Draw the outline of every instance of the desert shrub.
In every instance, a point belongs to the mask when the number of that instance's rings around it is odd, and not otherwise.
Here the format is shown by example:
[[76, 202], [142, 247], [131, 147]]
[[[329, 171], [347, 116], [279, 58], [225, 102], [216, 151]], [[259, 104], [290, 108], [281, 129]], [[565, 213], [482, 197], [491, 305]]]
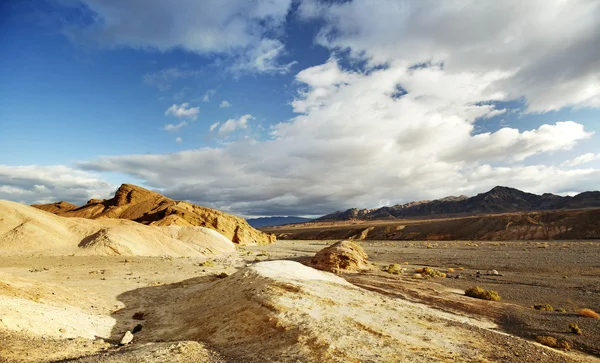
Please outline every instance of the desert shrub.
[[454, 268], [448, 268], [448, 273], [454, 273], [455, 272]]
[[402, 269], [400, 265], [398, 264], [391, 264], [384, 268], [385, 273], [386, 272], [392, 274], [400, 274], [402, 271]]
[[566, 311], [566, 309], [562, 308], [556, 308], [555, 311], [561, 313], [565, 313]]
[[492, 290], [486, 290], [477, 286], [465, 290], [465, 295], [471, 297], [480, 299], [493, 301], [497, 301], [501, 300], [501, 298], [497, 292]]
[[223, 272], [221, 273], [214, 276], [221, 279], [224, 278], [225, 278], [229, 276], [227, 273]]
[[569, 326], [569, 330], [570, 328], [571, 333], [578, 335], [582, 335], [582, 332], [578, 325], [579, 324], [574, 323], [570, 323]]
[[537, 336], [536, 339], [537, 342], [550, 347], [560, 349], [567, 351], [571, 349], [570, 345], [567, 341], [562, 339], [558, 340], [556, 338], [549, 336]]
[[442, 278], [446, 278], [446, 274], [432, 268], [428, 267], [424, 267], [420, 268], [417, 268], [414, 272], [419, 273], [425, 278], [435, 278], [437, 277]]
[[214, 267], [215, 265], [214, 261], [210, 260], [209, 260], [199, 263], [199, 266], [206, 267]]
[[536, 310], [548, 311], [552, 311], [554, 310], [552, 306], [553, 305], [547, 304], [536, 304], [538, 305], [533, 305], [533, 308]]
[[593, 310], [586, 308], [582, 309], [579, 309], [577, 312], [579, 316], [586, 317], [596, 319], [600, 319], [600, 315]]

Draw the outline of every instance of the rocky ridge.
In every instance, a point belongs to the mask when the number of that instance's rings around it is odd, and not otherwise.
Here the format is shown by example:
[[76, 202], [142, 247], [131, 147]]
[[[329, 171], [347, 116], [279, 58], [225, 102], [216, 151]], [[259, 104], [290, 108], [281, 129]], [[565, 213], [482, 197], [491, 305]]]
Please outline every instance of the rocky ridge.
[[513, 188], [498, 186], [488, 191], [469, 198], [465, 196], [453, 197], [453, 196], [431, 201], [423, 201], [373, 209], [364, 209], [360, 210], [355, 208], [344, 211], [338, 211], [324, 216], [315, 220], [321, 222], [357, 220], [391, 220], [405, 218], [419, 217], [446, 216], [458, 214], [467, 215], [556, 210], [567, 209], [600, 208], [600, 191], [584, 192], [572, 197], [568, 196], [564, 197], [549, 193], [538, 195], [521, 191]]
[[32, 206], [65, 217], [74, 217], [94, 219], [111, 218], [126, 219], [148, 225], [159, 226], [199, 226], [215, 230], [237, 244], [243, 245], [250, 244], [266, 244], [275, 242], [275, 236], [252, 228], [244, 219], [213, 209], [182, 201], [175, 201], [160, 194], [131, 184], [122, 184], [116, 192], [113, 198], [104, 200], [92, 199], [86, 205], [73, 209], [69, 207], [60, 208], [56, 205], [66, 206], [70, 203], [62, 202]]

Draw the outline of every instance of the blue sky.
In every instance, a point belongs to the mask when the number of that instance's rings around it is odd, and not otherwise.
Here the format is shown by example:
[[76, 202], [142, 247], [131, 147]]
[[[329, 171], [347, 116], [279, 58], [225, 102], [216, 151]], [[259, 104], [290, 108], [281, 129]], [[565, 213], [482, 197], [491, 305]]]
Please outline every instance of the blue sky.
[[[334, 2], [277, 0], [237, 1], [139, 1], [53, 0], [4, 3], [0, 17], [0, 198], [29, 203], [65, 200], [80, 204], [93, 197], [107, 198], [122, 183], [137, 183], [168, 195], [246, 216], [285, 215], [317, 215], [350, 207], [370, 207], [463, 194], [473, 195], [500, 184], [535, 192], [573, 193], [597, 188], [600, 177], [600, 148], [599, 144], [600, 70], [597, 51], [600, 47], [600, 4], [587, 1], [468, 3], [381, 1]], [[398, 86], [408, 91], [400, 97], [391, 96]]]

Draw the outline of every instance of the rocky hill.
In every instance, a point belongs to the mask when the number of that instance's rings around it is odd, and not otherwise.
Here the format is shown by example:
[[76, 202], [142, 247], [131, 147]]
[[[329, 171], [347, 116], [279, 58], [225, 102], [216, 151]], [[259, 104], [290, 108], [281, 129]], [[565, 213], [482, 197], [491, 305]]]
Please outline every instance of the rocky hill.
[[522, 213], [514, 213], [453, 218], [421, 220], [377, 221], [364, 221], [349, 223], [331, 223], [323, 222], [317, 226], [304, 225], [299, 227], [290, 226], [273, 227], [265, 230], [275, 233], [279, 239], [295, 239], [333, 240], [337, 239], [398, 240], [545, 240], [600, 239], [600, 209], [581, 209]]
[[221, 254], [235, 252], [235, 245], [224, 236], [208, 228], [184, 226], [149, 226], [127, 220], [102, 218], [94, 220], [79, 218], [65, 218], [14, 202], [0, 201], [0, 255], [24, 255], [37, 254], [46, 256], [51, 255], [93, 255], [142, 256], [211, 257]]
[[415, 202], [376, 209], [350, 209], [343, 212], [339, 211], [324, 216], [316, 220], [323, 222], [357, 220], [390, 220], [402, 218], [440, 216], [446, 216], [456, 214], [470, 215], [552, 210], [569, 209], [600, 208], [600, 191], [585, 192], [572, 197], [568, 196], [564, 197], [549, 193], [538, 195], [521, 191], [513, 188], [498, 186], [485, 193], [482, 193], [470, 198], [465, 196], [455, 197], [447, 197], [439, 200]]
[[222, 234], [236, 244], [266, 244], [275, 242], [275, 236], [252, 228], [244, 219], [213, 209], [204, 207], [181, 201], [175, 201], [155, 192], [130, 184], [122, 184], [116, 192], [113, 198], [103, 200], [91, 199], [85, 206], [70, 208], [68, 203], [63, 202], [41, 205], [33, 205], [34, 207], [66, 217], [74, 217], [94, 219], [107, 218], [115, 218], [132, 220], [143, 224], [157, 226], [199, 226], [212, 229]]

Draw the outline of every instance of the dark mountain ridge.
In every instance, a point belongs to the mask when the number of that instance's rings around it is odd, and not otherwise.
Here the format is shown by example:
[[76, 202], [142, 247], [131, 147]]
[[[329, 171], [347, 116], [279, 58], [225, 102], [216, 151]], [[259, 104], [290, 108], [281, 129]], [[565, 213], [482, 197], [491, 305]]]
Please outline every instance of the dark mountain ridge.
[[258, 228], [272, 226], [277, 226], [289, 224], [302, 223], [307, 222], [313, 219], [294, 216], [274, 216], [272, 217], [248, 218], [246, 220], [249, 225], [255, 228]]
[[538, 195], [521, 191], [517, 189], [501, 186], [497, 186], [487, 192], [471, 197], [462, 196], [458, 197], [451, 197], [430, 201], [415, 202], [370, 210], [366, 209], [359, 210], [355, 208], [344, 211], [333, 212], [315, 220], [320, 221], [373, 220], [391, 220], [401, 218], [405, 218], [429, 216], [440, 216], [456, 214], [469, 215], [506, 213], [513, 212], [540, 211], [550, 210], [569, 209], [600, 208], [600, 191], [594, 191], [584, 192], [572, 197], [568, 196], [564, 197], [549, 193]]

